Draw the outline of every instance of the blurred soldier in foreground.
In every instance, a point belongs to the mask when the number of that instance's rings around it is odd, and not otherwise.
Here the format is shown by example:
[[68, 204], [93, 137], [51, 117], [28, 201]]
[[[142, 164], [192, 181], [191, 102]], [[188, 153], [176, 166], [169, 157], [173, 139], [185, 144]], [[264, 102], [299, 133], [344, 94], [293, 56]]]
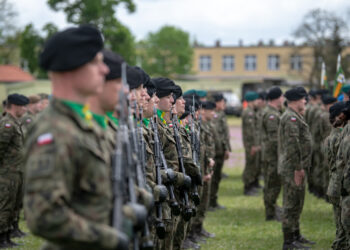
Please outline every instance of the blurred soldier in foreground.
[[29, 101], [27, 97], [17, 94], [13, 94], [8, 96], [6, 103], [6, 114], [0, 121], [0, 203], [0, 248], [8, 248], [18, 245], [10, 240], [11, 237], [20, 237], [25, 235], [20, 230], [18, 226], [19, 220], [19, 215], [21, 207], [23, 195], [23, 171], [22, 167], [23, 161], [22, 153], [23, 147], [23, 134], [21, 128], [20, 119], [26, 111], [25, 105], [27, 105]]
[[279, 152], [278, 173], [281, 175], [283, 187], [283, 212], [282, 227], [284, 238], [283, 249], [305, 249], [304, 243], [314, 243], [304, 238], [300, 233], [300, 216], [304, 205], [305, 189], [305, 173], [310, 166], [311, 144], [311, 137], [308, 126], [303, 117], [305, 111], [305, 107], [307, 94], [304, 88], [299, 87], [286, 91], [285, 96], [287, 100], [288, 107], [280, 119], [280, 123], [278, 131], [278, 146]]
[[100, 139], [102, 135], [101, 130], [96, 128], [92, 121], [92, 115], [85, 103], [88, 97], [100, 93], [105, 80], [105, 75], [109, 72], [108, 68], [103, 62], [103, 56], [101, 52], [103, 45], [102, 36], [98, 30], [90, 26], [82, 26], [75, 28], [70, 28], [55, 34], [48, 40], [40, 56], [40, 66], [44, 69], [49, 71], [49, 75], [52, 81], [53, 98], [49, 106], [41, 116], [41, 122], [34, 125], [28, 132], [25, 157], [26, 181], [25, 199], [24, 204], [28, 226], [33, 233], [46, 239], [45, 249], [128, 249], [128, 236], [110, 226], [110, 217], [112, 209], [112, 193], [110, 160], [103, 150]]
[[327, 200], [333, 205], [333, 209], [336, 228], [336, 237], [332, 245], [332, 249], [346, 249], [346, 245], [347, 245], [345, 232], [341, 223], [340, 190], [341, 171], [338, 171], [336, 163], [337, 159], [337, 154], [341, 140], [341, 133], [349, 118], [346, 111], [349, 109], [348, 105], [344, 102], [339, 102], [330, 107], [329, 112], [329, 121], [333, 128], [330, 134], [326, 139], [324, 143], [324, 148], [326, 164], [328, 168], [329, 179], [329, 183], [326, 194], [327, 196]]
[[278, 211], [276, 202], [281, 190], [281, 182], [280, 177], [277, 172], [278, 160], [278, 129], [280, 121], [280, 118], [284, 100], [281, 89], [279, 87], [275, 87], [270, 89], [267, 95], [268, 104], [264, 109], [262, 115], [262, 129], [261, 127], [262, 134], [262, 152], [264, 184], [264, 199], [266, 220], [280, 220], [280, 211]]
[[243, 111], [242, 116], [242, 133], [243, 143], [245, 150], [245, 166], [243, 174], [244, 194], [249, 196], [253, 196], [257, 194], [255, 188], [256, 182], [256, 178], [258, 175], [258, 154], [257, 154], [260, 150], [256, 136], [257, 125], [256, 120], [256, 116], [257, 100], [259, 97], [257, 93], [252, 91], [248, 91], [243, 98], [248, 102], [247, 108]]

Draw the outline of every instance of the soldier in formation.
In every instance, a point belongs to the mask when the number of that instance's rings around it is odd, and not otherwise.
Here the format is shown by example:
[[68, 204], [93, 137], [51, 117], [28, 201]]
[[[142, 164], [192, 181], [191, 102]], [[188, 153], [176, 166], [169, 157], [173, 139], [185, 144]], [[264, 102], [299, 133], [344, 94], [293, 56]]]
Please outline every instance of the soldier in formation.
[[[0, 145], [1, 161], [0, 186], [9, 192], [1, 194], [0, 223], [0, 249], [18, 245], [10, 238], [26, 236], [18, 227], [20, 210], [23, 205], [27, 224], [32, 233], [45, 239], [44, 249], [197, 249], [208, 239], [216, 236], [204, 230], [203, 223], [211, 198], [215, 208], [220, 207], [216, 201], [223, 163], [230, 151], [228, 127], [224, 113], [225, 101], [221, 93], [212, 97], [214, 102], [207, 100], [205, 91], [193, 90], [183, 95], [181, 87], [168, 77], [151, 78], [141, 68], [127, 65], [121, 56], [103, 48], [102, 34], [93, 26], [83, 25], [57, 32], [46, 43], [40, 55], [40, 66], [47, 71], [52, 82], [52, 95], [38, 94], [27, 97], [17, 94], [9, 95], [4, 104], [4, 115], [0, 122]], [[221, 142], [216, 151], [214, 137], [220, 134]], [[215, 187], [211, 193], [211, 183], [215, 172]]]

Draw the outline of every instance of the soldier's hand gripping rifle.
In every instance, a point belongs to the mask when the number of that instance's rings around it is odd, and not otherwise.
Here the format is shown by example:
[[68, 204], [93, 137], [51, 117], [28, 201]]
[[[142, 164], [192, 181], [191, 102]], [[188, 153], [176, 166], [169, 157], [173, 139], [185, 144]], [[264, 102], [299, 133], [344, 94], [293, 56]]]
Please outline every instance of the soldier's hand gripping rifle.
[[[201, 170], [199, 156], [199, 147], [197, 146], [197, 142], [199, 145], [200, 140], [197, 136], [195, 128], [195, 102], [194, 97], [193, 95], [192, 106], [190, 106], [191, 118], [190, 126], [191, 132], [191, 137], [190, 135], [191, 141], [192, 157], [194, 162], [199, 169], [199, 173], [201, 173]], [[195, 182], [192, 183], [192, 188], [193, 192], [191, 193], [191, 197], [197, 207], [200, 203], [200, 196], [198, 192], [198, 188]], [[202, 184], [200, 183], [196, 183], [200, 185]]]
[[[159, 137], [157, 119], [157, 114], [156, 109], [154, 106], [153, 115], [153, 116], [151, 120], [151, 124], [153, 132], [154, 138], [153, 137], [154, 143], [154, 154], [156, 169], [157, 181], [157, 185], [160, 185], [164, 183], [162, 183], [160, 170], [162, 169], [166, 174], [167, 178], [167, 182], [163, 184], [167, 186], [169, 194], [170, 199], [169, 204], [173, 215], [178, 216], [181, 212], [180, 207], [176, 200], [174, 192], [174, 188], [173, 184], [175, 180], [175, 174], [172, 169], [168, 168], [167, 165], [162, 149], [162, 146]], [[158, 212], [161, 216], [161, 208], [158, 208]], [[161, 217], [156, 216], [160, 219]]]
[[128, 113], [129, 109], [128, 105], [128, 101], [124, 91], [129, 88], [126, 84], [126, 64], [122, 63], [122, 83], [123, 87], [120, 93], [120, 101], [118, 110], [119, 120], [119, 128], [117, 134], [117, 139], [116, 152], [114, 156], [113, 175], [114, 201], [113, 216], [113, 226], [117, 229], [123, 231], [124, 217], [122, 213], [125, 202], [127, 206], [135, 218], [133, 234], [131, 236], [133, 239], [133, 249], [135, 250], [139, 249], [139, 240], [138, 235], [136, 232], [143, 228], [147, 217], [147, 212], [144, 206], [137, 203], [135, 188], [135, 163], [132, 155], [132, 151], [129, 139], [128, 126]]
[[[135, 168], [137, 184], [142, 189], [146, 190], [145, 171], [145, 151], [145, 147], [143, 139], [142, 122], [142, 111], [143, 113], [142, 107], [139, 107], [140, 117], [140, 126], [137, 126], [135, 121], [136, 117], [137, 104], [134, 100], [133, 113], [129, 105], [129, 111], [128, 122], [130, 135], [129, 136], [134, 154], [133, 155], [133, 160]], [[149, 226], [147, 219], [144, 224], [142, 235], [144, 240], [143, 240], [141, 245], [141, 249], [146, 250], [152, 250], [154, 247], [152, 239], [151, 241]]]
[[182, 150], [178, 129], [178, 121], [176, 113], [175, 115], [171, 110], [171, 116], [174, 134], [174, 138], [176, 143], [176, 147], [178, 156], [178, 160], [180, 172], [182, 172], [185, 177], [185, 179], [188, 179], [184, 181], [188, 183], [188, 186], [183, 186], [181, 191], [184, 201], [184, 208], [182, 212], [182, 215], [185, 221], [189, 221], [194, 213], [189, 203], [188, 192], [190, 190], [191, 184], [191, 179], [190, 177], [186, 175], [186, 172], [184, 166]]

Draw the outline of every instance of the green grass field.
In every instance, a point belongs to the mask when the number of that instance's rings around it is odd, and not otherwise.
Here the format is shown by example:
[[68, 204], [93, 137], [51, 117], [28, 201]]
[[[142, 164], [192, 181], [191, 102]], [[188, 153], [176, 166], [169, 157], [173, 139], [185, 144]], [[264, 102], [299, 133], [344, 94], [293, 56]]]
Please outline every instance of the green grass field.
[[[236, 138], [231, 138], [231, 145], [234, 145], [233, 150], [232, 159], [229, 160], [231, 166], [225, 165], [224, 172], [228, 174], [229, 178], [223, 180], [220, 186], [219, 197], [219, 203], [227, 207], [227, 209], [213, 212], [208, 212], [205, 222], [205, 228], [211, 232], [216, 233], [216, 238], [208, 240], [207, 243], [202, 245], [202, 249], [206, 250], [229, 249], [255, 250], [256, 249], [281, 249], [283, 240], [282, 235], [281, 224], [277, 222], [265, 222], [263, 199], [261, 190], [259, 196], [255, 197], [249, 197], [243, 196], [243, 184], [241, 178], [243, 168], [243, 164], [242, 160], [233, 158], [238, 156], [239, 159], [243, 154], [243, 149], [239, 147], [240, 143]], [[331, 205], [307, 193], [301, 220], [301, 232], [308, 238], [318, 243], [311, 249], [330, 249], [335, 233], [335, 226], [333, 220], [333, 214]], [[17, 249], [29, 250], [39, 249], [42, 244], [42, 240], [31, 235], [16, 241], [24, 244]], [[240, 119], [234, 118], [230, 118], [228, 123], [232, 126], [237, 128], [240, 124]], [[21, 221], [21, 228], [28, 232], [24, 221]], [[281, 194], [278, 201], [279, 206], [282, 206]]]

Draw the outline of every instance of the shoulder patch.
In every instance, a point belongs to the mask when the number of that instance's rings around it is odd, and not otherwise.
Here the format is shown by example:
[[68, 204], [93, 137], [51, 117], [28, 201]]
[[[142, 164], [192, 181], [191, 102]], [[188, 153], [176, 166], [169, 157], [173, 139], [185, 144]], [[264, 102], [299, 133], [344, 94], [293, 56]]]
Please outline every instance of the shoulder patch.
[[172, 128], [173, 126], [172, 122], [171, 124], [170, 122], [169, 127]]
[[289, 119], [293, 122], [296, 122], [297, 118], [296, 120], [296, 117], [292, 117]]
[[31, 123], [32, 121], [29, 117], [27, 120], [26, 118], [26, 123]]
[[50, 133], [45, 133], [47, 134], [43, 134], [38, 137], [37, 142], [38, 145], [44, 145], [49, 144], [53, 142], [53, 135]]
[[5, 123], [5, 128], [11, 128], [13, 126], [9, 123]]
[[275, 118], [275, 116], [274, 115], [270, 115], [269, 118], [269, 120], [274, 120]]

